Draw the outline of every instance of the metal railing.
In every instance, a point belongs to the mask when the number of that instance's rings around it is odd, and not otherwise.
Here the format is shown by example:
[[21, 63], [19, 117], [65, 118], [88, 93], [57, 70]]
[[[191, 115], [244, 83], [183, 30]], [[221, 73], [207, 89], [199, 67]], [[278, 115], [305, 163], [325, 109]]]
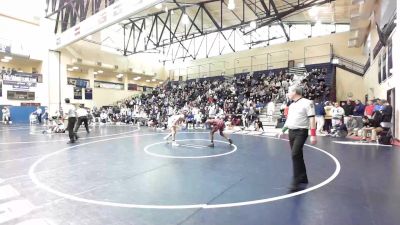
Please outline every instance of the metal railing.
[[361, 76], [364, 76], [367, 70], [369, 69], [370, 65], [370, 59], [368, 59], [365, 65], [355, 61], [341, 56], [335, 55], [334, 54], [334, 58], [338, 60], [337, 65], [338, 67], [349, 71]]

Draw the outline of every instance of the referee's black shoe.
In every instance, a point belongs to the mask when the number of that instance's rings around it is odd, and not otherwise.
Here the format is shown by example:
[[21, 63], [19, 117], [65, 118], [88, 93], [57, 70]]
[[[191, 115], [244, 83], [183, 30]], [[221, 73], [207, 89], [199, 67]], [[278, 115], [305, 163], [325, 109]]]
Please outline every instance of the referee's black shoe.
[[308, 180], [307, 183], [292, 184], [289, 188], [289, 193], [293, 193], [296, 192], [301, 191], [307, 188]]

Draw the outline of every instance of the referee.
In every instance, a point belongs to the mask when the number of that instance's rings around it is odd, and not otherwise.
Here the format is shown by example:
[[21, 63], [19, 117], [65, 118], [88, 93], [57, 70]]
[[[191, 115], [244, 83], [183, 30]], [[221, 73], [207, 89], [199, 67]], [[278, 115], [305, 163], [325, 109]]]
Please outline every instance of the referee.
[[66, 117], [68, 117], [68, 124], [67, 129], [69, 134], [70, 142], [69, 140], [68, 144], [76, 143], [75, 142], [78, 138], [77, 134], [74, 132], [74, 128], [76, 121], [76, 110], [75, 106], [70, 103], [70, 99], [66, 97], [65, 102], [66, 104], [64, 105], [63, 110]]
[[290, 192], [294, 192], [298, 191], [303, 190], [308, 183], [308, 179], [306, 171], [306, 168], [303, 157], [303, 148], [304, 144], [307, 139], [310, 127], [311, 139], [311, 143], [316, 145], [316, 133], [315, 112], [314, 103], [310, 100], [306, 99], [302, 97], [303, 91], [301, 87], [296, 86], [289, 88], [288, 94], [288, 98], [293, 101], [289, 108], [289, 113], [281, 134], [288, 130], [289, 130], [289, 139], [291, 150], [292, 155], [293, 173], [293, 178], [292, 183], [290, 187]]

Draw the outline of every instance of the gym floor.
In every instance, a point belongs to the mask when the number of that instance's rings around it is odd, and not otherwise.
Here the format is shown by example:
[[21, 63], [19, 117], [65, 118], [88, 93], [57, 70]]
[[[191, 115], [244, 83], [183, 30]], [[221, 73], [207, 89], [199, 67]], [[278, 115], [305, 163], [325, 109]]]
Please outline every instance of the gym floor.
[[0, 125], [0, 224], [37, 225], [57, 224], [98, 225], [114, 224], [129, 225], [211, 224], [216, 225], [314, 225], [392, 225], [400, 222], [400, 152], [398, 147], [371, 145], [319, 136], [317, 146], [305, 146], [304, 151], [310, 184], [302, 192], [288, 193], [292, 172], [289, 143], [285, 138], [277, 140], [271, 133], [239, 132], [229, 134], [235, 143], [231, 146], [217, 134], [215, 148], [209, 148], [209, 132], [205, 130], [180, 131], [177, 136], [179, 146], [173, 146], [162, 139], [167, 132], [129, 126], [95, 126], [89, 135], [80, 129], [78, 143], [67, 145], [68, 134], [42, 134], [42, 126], [13, 125], [9, 126]]

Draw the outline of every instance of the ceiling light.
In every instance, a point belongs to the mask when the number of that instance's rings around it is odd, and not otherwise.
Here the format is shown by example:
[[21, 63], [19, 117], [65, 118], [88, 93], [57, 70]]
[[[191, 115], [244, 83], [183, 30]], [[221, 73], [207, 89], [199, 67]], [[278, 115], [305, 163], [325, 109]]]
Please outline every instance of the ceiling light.
[[4, 56], [4, 59], [8, 60], [12, 60], [12, 57], [8, 56]]
[[182, 19], [183, 24], [187, 25], [188, 23], [189, 25], [189, 18], [187, 14], [185, 14], [187, 13], [183, 14]]
[[80, 68], [76, 66], [75, 66], [71, 68], [75, 69], [73, 70], [78, 70]]
[[22, 73], [23, 71], [22, 70], [18, 70], [17, 72]]
[[6, 59], [5, 59], [1, 59], [1, 62], [5, 62], [6, 63], [10, 61]]
[[73, 71], [73, 69], [71, 68], [67, 68], [68, 71]]
[[169, 7], [165, 6], [165, 9], [164, 9], [167, 14], [168, 12], [168, 8]]
[[92, 74], [96, 75], [99, 73], [95, 72]]
[[121, 78], [125, 75], [121, 74], [116, 75], [117, 78]]
[[99, 70], [96, 72], [102, 74], [104, 72], [101, 70]]
[[150, 82], [150, 80], [146, 80], [146, 82]]
[[171, 10], [171, 15], [174, 15], [174, 10]]
[[155, 82], [156, 80], [157, 79], [152, 79], [152, 82]]
[[252, 21], [250, 22], [250, 26], [252, 29], [256, 29], [257, 27], [257, 25], [256, 21]]
[[162, 84], [164, 82], [160, 81], [159, 84]]
[[234, 0], [229, 0], [228, 7], [229, 10], [234, 10], [235, 8], [235, 4]]
[[162, 3], [158, 4], [154, 7], [157, 9], [161, 9], [162, 8], [162, 4], [160, 4]]

